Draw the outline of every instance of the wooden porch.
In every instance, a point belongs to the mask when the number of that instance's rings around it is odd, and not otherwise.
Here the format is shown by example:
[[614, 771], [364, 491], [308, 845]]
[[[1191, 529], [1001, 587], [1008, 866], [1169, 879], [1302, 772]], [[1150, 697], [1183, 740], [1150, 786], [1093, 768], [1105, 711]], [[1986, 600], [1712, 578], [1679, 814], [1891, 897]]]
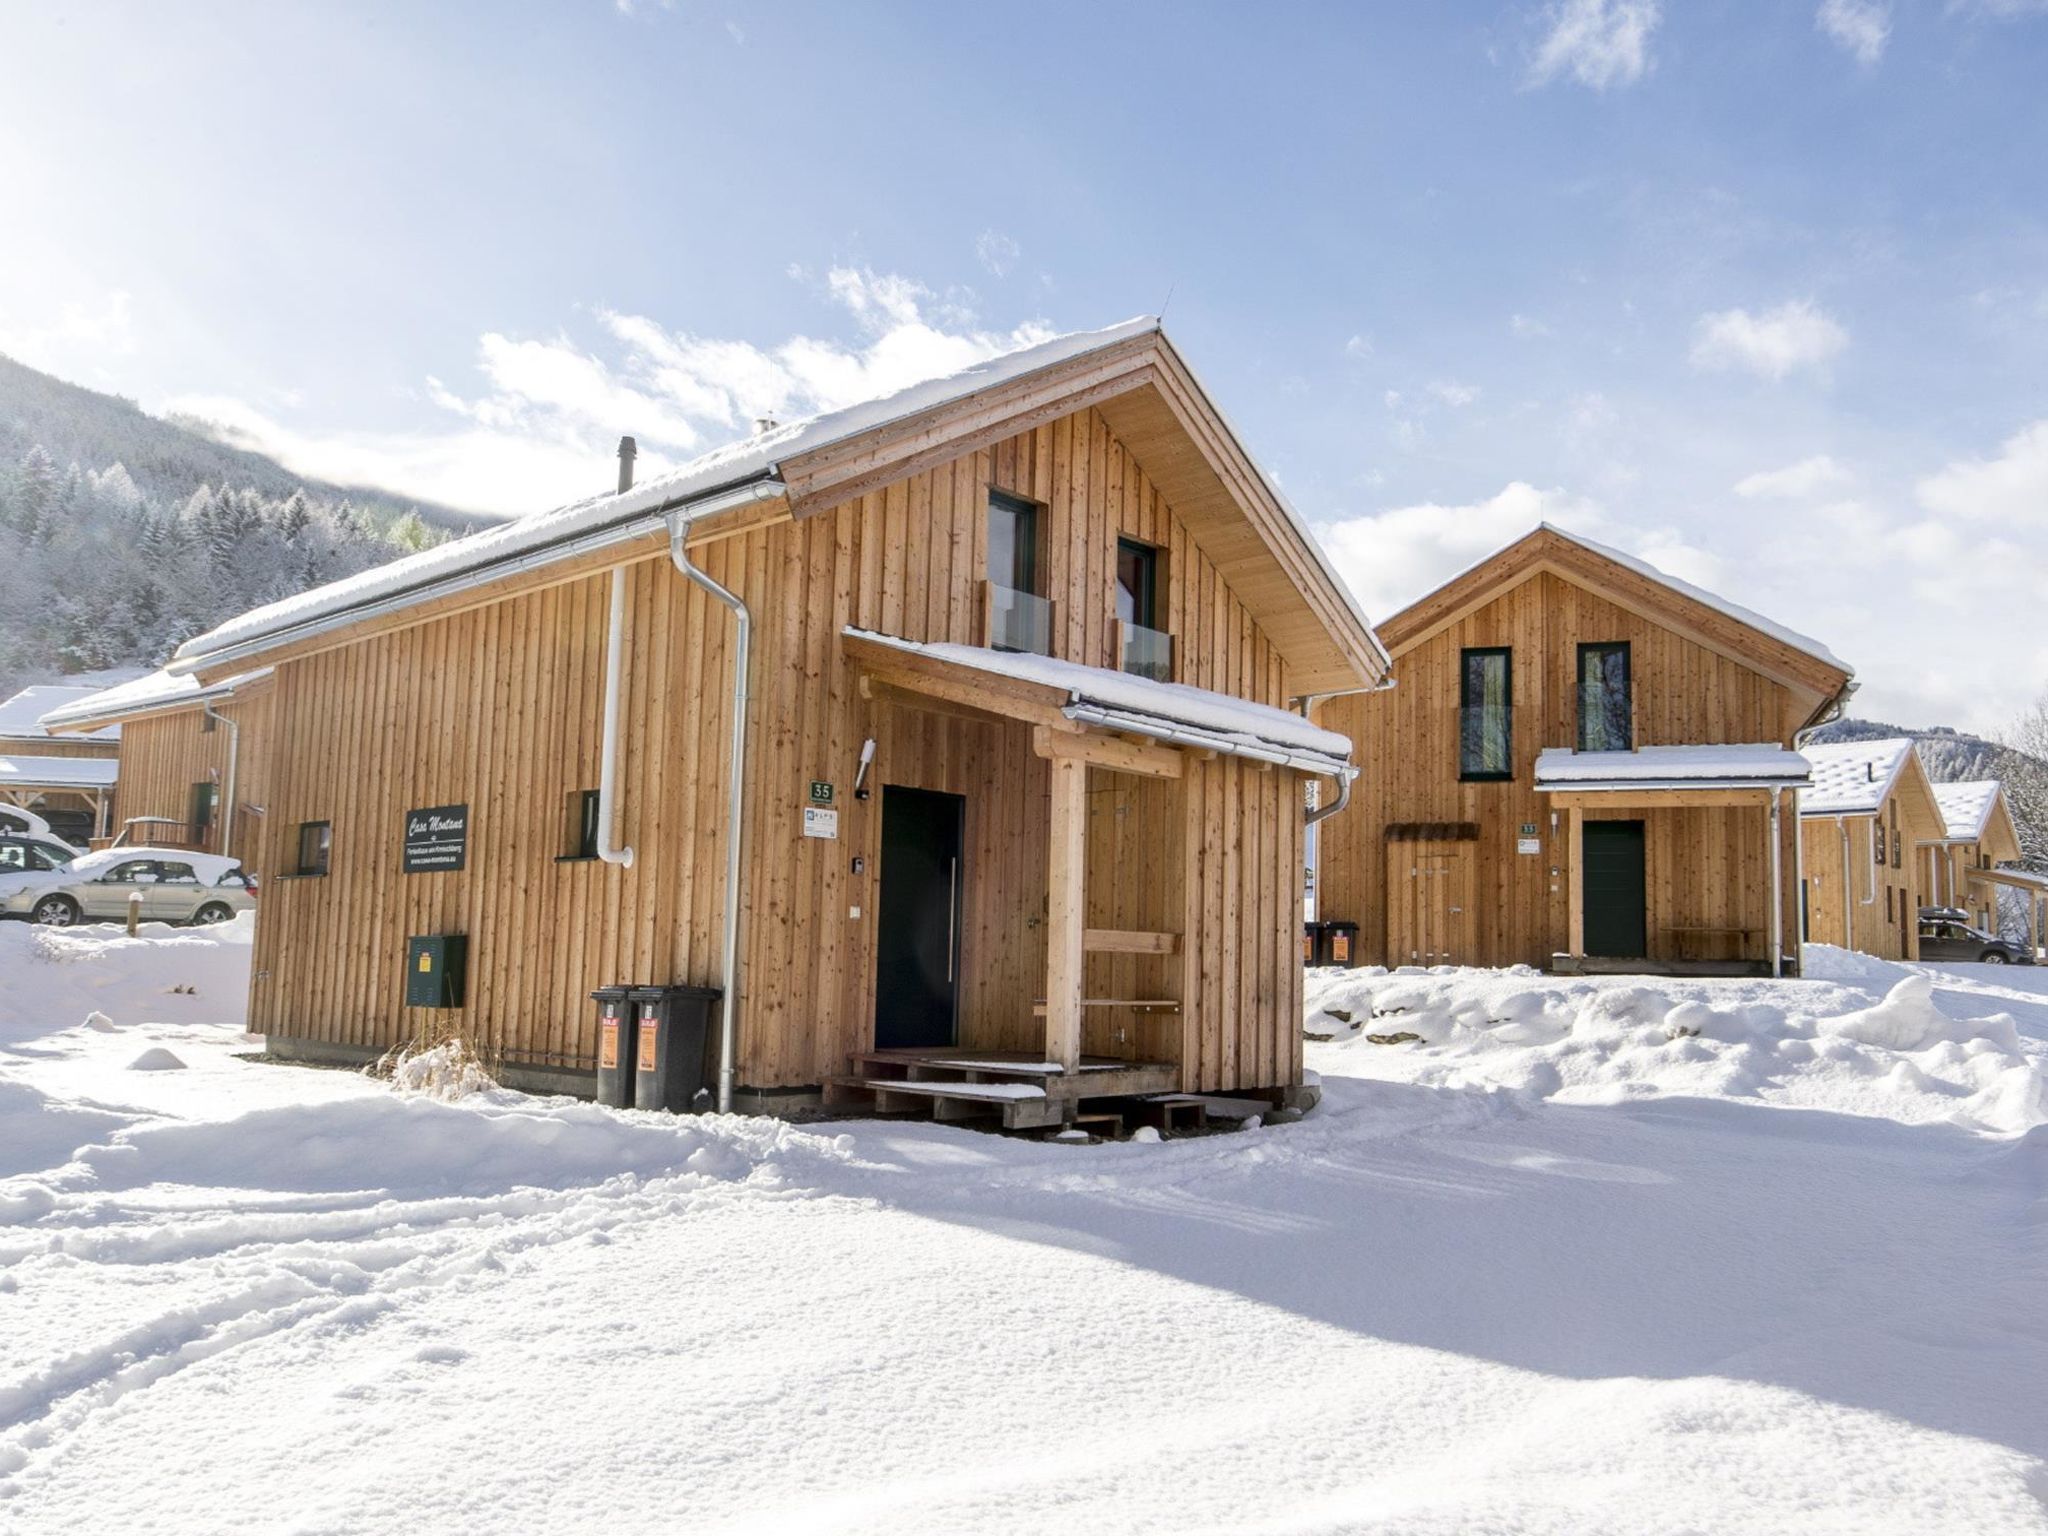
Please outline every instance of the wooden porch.
[[917, 1113], [941, 1121], [999, 1120], [1003, 1129], [1057, 1128], [1091, 1121], [1090, 1107], [1114, 1100], [1142, 1100], [1175, 1095], [1181, 1074], [1177, 1064], [1085, 1055], [1071, 1071], [1059, 1062], [1035, 1058], [1024, 1052], [935, 1049], [870, 1051], [851, 1057], [852, 1072], [825, 1085], [826, 1105], [871, 1107], [876, 1113]]

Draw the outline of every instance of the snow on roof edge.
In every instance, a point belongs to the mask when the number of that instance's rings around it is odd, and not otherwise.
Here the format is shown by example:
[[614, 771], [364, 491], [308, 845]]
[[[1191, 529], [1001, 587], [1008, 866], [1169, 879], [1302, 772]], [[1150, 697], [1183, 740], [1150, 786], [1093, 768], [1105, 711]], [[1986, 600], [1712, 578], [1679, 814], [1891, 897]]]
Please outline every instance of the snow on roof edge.
[[230, 696], [241, 688], [271, 675], [271, 668], [261, 668], [202, 686], [190, 673], [176, 673], [164, 667], [141, 678], [94, 692], [88, 697], [45, 714], [41, 719], [46, 728], [84, 725], [103, 720], [117, 722], [141, 713], [171, 707], [181, 707]]
[[[102, 686], [54, 683], [28, 685], [0, 703], [0, 739], [28, 740], [49, 735], [43, 723], [52, 715], [71, 708], [103, 691]], [[113, 725], [77, 739], [113, 743], [119, 740], [119, 726]], [[38, 695], [63, 697], [65, 702], [39, 707]]]
[[[1918, 749], [1909, 737], [1889, 737], [1808, 745], [1803, 749], [1814, 766], [1814, 790], [1802, 798], [1801, 815], [1817, 817], [1874, 813], [1895, 788]], [[1882, 765], [1885, 769], [1881, 779], [1869, 777], [1869, 768]], [[1863, 767], [1865, 776], [1857, 778], [1853, 770]]]
[[107, 788], [117, 782], [119, 759], [107, 757], [57, 756], [0, 754], [0, 787], [39, 786], [74, 788]]
[[1641, 747], [1630, 751], [1579, 752], [1567, 747], [1544, 748], [1535, 760], [1534, 783], [1538, 790], [1587, 790], [1609, 785], [1634, 789], [1731, 787], [1762, 788], [1803, 785], [1811, 770], [1803, 754], [1770, 742]]
[[526, 515], [238, 615], [179, 645], [172, 662], [193, 665], [207, 655], [389, 598], [397, 598], [543, 549], [573, 537], [628, 524], [664, 504], [776, 476], [782, 459], [822, 448], [1136, 336], [1161, 332], [1157, 317], [1140, 316], [1100, 330], [1070, 332], [987, 358], [969, 367], [827, 412], [821, 412], [715, 448], [623, 493], [608, 492], [544, 512]]
[[1951, 841], [1980, 841], [1988, 830], [1992, 814], [2003, 791], [2002, 779], [1981, 779], [1933, 784], [1937, 806], [1943, 817], [1945, 835]]

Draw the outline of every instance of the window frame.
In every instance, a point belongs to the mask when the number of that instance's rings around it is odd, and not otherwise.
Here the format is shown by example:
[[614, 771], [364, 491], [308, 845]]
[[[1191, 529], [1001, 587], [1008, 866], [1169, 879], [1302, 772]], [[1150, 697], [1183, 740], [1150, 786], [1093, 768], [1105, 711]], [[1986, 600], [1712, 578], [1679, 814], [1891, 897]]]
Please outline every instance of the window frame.
[[[1576, 712], [1575, 733], [1576, 751], [1634, 751], [1633, 669], [1631, 641], [1618, 641], [1582, 642], [1577, 645], [1574, 685]], [[1622, 746], [1588, 747], [1585, 667], [1590, 655], [1616, 652], [1621, 655], [1624, 713]]]
[[1000, 580], [988, 566], [993, 557], [994, 539], [988, 536], [983, 575], [992, 584], [1037, 597], [1044, 597], [1042, 546], [1045, 529], [1045, 504], [990, 485], [985, 512], [985, 536], [992, 531], [992, 522], [999, 510], [1028, 522], [1028, 538], [1012, 541], [1013, 556], [1021, 550], [1025, 567], [1025, 583], [1021, 585], [1013, 579], [1017, 573], [1014, 568]]
[[1165, 632], [1159, 621], [1159, 584], [1161, 553], [1160, 547], [1120, 534], [1116, 540], [1117, 567], [1115, 589], [1118, 601], [1125, 590], [1122, 578], [1123, 555], [1128, 551], [1141, 558], [1144, 572], [1142, 595], [1134, 596], [1133, 605], [1135, 609], [1142, 603], [1143, 614], [1123, 621], [1156, 632]]
[[594, 789], [576, 789], [568, 792], [565, 810], [564, 830], [569, 849], [556, 857], [556, 863], [573, 863], [596, 862], [599, 858], [601, 791]]
[[[1459, 698], [1457, 739], [1459, 782], [1508, 782], [1514, 778], [1513, 706], [1514, 702], [1512, 646], [1475, 646], [1461, 648], [1459, 655]], [[1471, 698], [1472, 673], [1470, 663], [1475, 657], [1498, 656], [1504, 662], [1503, 713], [1503, 757], [1507, 766], [1502, 770], [1468, 769], [1466, 757], [1466, 722], [1470, 711], [1478, 707]]]
[[[298, 823], [295, 870], [290, 878], [325, 878], [331, 873], [332, 853], [332, 820], [309, 820]], [[310, 867], [307, 858], [307, 835], [316, 829], [324, 834], [321, 840], [318, 868]]]
[[[186, 826], [189, 840], [194, 848], [204, 848], [219, 818], [220, 786], [216, 781], [210, 779], [192, 782], [188, 795]], [[202, 791], [205, 796], [206, 814], [203, 822], [193, 815], [200, 802]]]

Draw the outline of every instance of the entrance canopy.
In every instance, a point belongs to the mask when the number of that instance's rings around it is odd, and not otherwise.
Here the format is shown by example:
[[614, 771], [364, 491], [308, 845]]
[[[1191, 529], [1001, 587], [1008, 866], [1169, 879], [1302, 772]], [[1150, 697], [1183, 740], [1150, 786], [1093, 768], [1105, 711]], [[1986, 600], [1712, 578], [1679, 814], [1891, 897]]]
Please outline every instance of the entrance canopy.
[[1310, 773], [1343, 778], [1355, 777], [1349, 738], [1317, 727], [1287, 711], [1187, 685], [1166, 683], [1044, 656], [956, 644], [913, 642], [849, 626], [843, 631], [848, 652], [873, 679], [993, 714], [1073, 731], [1091, 729], [1152, 740], [1166, 746], [1240, 757]]
[[1579, 752], [1563, 748], [1544, 749], [1536, 762], [1535, 787], [1566, 802], [1577, 797], [1651, 796], [1702, 804], [1752, 792], [1802, 788], [1810, 783], [1809, 763], [1802, 755], [1772, 743], [1646, 747], [1631, 751]]

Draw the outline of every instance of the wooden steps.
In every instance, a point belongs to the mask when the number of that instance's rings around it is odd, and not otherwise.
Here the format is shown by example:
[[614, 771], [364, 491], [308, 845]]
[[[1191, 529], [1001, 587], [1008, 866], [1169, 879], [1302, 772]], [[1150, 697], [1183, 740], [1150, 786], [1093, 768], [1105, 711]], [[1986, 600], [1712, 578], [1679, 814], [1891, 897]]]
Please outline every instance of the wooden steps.
[[1083, 1111], [1087, 1102], [1169, 1093], [1178, 1086], [1179, 1072], [1173, 1065], [1093, 1057], [1083, 1059], [1077, 1072], [1067, 1074], [1059, 1064], [1023, 1053], [938, 1050], [885, 1050], [852, 1055], [852, 1072], [825, 1084], [827, 1104], [869, 1104], [880, 1113], [924, 1112], [941, 1121], [999, 1118], [1005, 1129], [1024, 1129], [1071, 1124], [1084, 1113], [1102, 1113], [1099, 1108]]

